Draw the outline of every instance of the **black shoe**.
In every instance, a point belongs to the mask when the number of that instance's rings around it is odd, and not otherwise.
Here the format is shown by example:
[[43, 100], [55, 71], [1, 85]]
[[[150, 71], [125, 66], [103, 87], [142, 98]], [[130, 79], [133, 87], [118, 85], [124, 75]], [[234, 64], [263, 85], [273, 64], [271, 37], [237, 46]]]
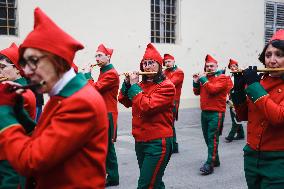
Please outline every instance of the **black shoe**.
[[237, 136], [233, 139], [236, 140], [243, 140], [244, 138], [244, 136]]
[[173, 153], [179, 153], [179, 152], [178, 148], [173, 148], [172, 154]]
[[235, 139], [230, 137], [225, 137], [226, 142], [225, 140], [225, 142], [229, 143], [233, 141]]
[[106, 180], [106, 184], [105, 185], [106, 187], [111, 186], [118, 186], [119, 185], [119, 181], [112, 181]]
[[214, 170], [213, 166], [210, 165], [205, 163], [200, 169], [202, 175], [208, 175], [213, 173], [214, 171]]
[[220, 162], [216, 162], [212, 165], [214, 165], [214, 167], [220, 167]]

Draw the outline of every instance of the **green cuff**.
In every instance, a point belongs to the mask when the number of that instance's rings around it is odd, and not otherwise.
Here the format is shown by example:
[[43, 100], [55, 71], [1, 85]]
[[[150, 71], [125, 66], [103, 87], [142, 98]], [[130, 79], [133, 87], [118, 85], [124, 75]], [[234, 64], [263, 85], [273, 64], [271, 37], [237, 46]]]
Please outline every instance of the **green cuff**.
[[204, 76], [199, 79], [199, 80], [201, 83], [203, 85], [208, 82], [208, 80], [206, 76]]
[[200, 87], [200, 83], [195, 83], [193, 80], [193, 87], [195, 88], [199, 88]]
[[255, 103], [256, 101], [262, 97], [267, 95], [268, 94], [265, 89], [261, 86], [259, 82], [255, 82], [253, 83], [246, 88], [245, 90], [250, 99]]
[[92, 77], [91, 72], [87, 72], [89, 73], [84, 73], [84, 75], [87, 80], [92, 79]]
[[232, 99], [233, 103], [234, 104], [238, 105], [241, 104], [246, 101], [246, 95], [244, 90], [239, 91], [231, 90], [230, 94]]
[[5, 105], [1, 105], [0, 108], [0, 132], [6, 128], [7, 128], [12, 125], [19, 124], [16, 118], [15, 114], [13, 110], [13, 107]]
[[128, 92], [128, 96], [130, 100], [134, 99], [132, 98], [143, 91], [142, 90], [141, 87], [137, 84], [133, 84], [129, 89]]

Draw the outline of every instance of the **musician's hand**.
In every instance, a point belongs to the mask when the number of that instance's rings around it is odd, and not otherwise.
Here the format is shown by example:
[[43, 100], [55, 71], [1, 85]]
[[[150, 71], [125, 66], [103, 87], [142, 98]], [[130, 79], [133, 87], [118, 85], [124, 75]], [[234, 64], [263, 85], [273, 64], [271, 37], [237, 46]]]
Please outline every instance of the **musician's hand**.
[[7, 83], [1, 83], [0, 86], [0, 106], [3, 105], [12, 106], [12, 108], [15, 104], [17, 96], [20, 95], [15, 92], [10, 92], [11, 88], [11, 85]]
[[129, 74], [130, 83], [131, 85], [135, 84], [139, 82], [139, 76], [138, 72], [133, 72]]
[[237, 91], [239, 91], [244, 90], [245, 86], [245, 80], [243, 76], [243, 73], [234, 73], [234, 85], [233, 89]]
[[125, 76], [124, 82], [127, 84], [130, 84], [130, 78], [129, 73], [126, 73], [124, 74]]
[[260, 81], [260, 77], [257, 73], [257, 67], [255, 66], [251, 67], [253, 66], [249, 66], [249, 68], [248, 68], [243, 71], [244, 79], [247, 85], [251, 85], [253, 83], [258, 82]]
[[199, 73], [197, 73], [193, 75], [193, 81], [196, 83], [198, 83], [200, 77]]

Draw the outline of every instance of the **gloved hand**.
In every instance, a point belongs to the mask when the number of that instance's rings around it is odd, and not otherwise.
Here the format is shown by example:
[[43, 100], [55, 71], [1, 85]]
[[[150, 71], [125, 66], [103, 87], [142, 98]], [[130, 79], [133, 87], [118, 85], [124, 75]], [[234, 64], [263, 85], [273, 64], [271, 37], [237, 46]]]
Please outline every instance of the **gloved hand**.
[[11, 106], [13, 107], [15, 105], [16, 99], [19, 95], [15, 92], [10, 92], [11, 86], [11, 85], [6, 83], [4, 84], [0, 83], [0, 106], [3, 105]]
[[234, 73], [234, 85], [233, 89], [236, 91], [240, 91], [244, 90], [245, 86], [245, 81], [242, 73]]
[[260, 81], [260, 77], [257, 73], [257, 67], [255, 66], [251, 67], [253, 66], [249, 66], [249, 68], [248, 68], [243, 71], [244, 79], [247, 85], [250, 85], [255, 82], [259, 82]]

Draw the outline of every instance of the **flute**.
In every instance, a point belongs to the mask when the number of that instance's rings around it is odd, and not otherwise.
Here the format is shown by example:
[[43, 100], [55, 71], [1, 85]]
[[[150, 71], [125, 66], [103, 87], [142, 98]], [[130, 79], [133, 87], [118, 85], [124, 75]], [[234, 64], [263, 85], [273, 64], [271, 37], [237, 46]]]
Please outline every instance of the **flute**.
[[102, 63], [98, 63], [90, 65], [91, 69], [92, 68], [101, 64]]
[[0, 82], [5, 81], [9, 80], [8, 79], [7, 77], [0, 77]]
[[19, 86], [15, 85], [11, 86], [10, 91], [11, 92], [13, 92], [19, 89], [23, 89], [24, 90], [29, 89], [33, 89], [38, 88], [46, 84], [46, 82], [44, 81], [39, 82], [41, 83], [36, 83], [30, 84], [23, 86]]
[[[157, 74], [157, 72], [138, 72], [138, 75], [144, 75], [153, 74]], [[131, 73], [128, 72], [124, 72], [126, 73], [119, 74], [119, 76], [123, 76], [121, 75], [127, 76]]]
[[[265, 68], [261, 69], [257, 69], [257, 72], [271, 72], [284, 71], [284, 68]], [[244, 70], [241, 69], [236, 71], [232, 71], [229, 73], [242, 73]]]

